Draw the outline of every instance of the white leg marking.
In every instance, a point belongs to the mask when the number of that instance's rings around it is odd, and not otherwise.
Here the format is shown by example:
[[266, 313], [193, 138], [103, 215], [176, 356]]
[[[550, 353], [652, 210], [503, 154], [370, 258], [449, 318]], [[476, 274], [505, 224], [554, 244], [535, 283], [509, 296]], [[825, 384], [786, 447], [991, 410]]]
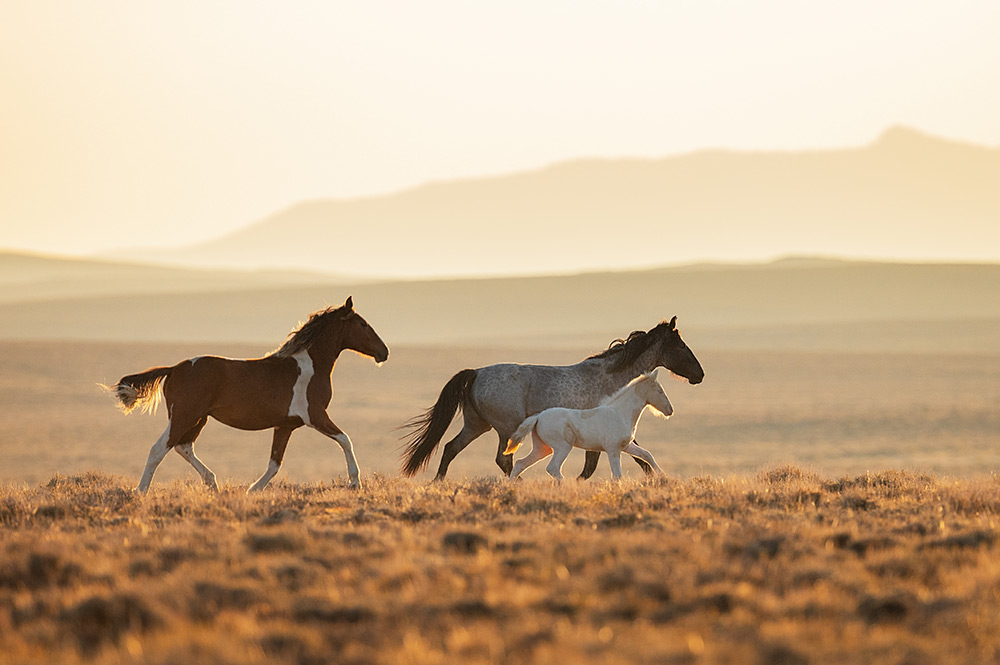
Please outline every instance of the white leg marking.
[[344, 431], [332, 438], [338, 442], [344, 452], [346, 458], [350, 480], [350, 487], [360, 489], [359, 469], [350, 438]]
[[299, 375], [293, 387], [293, 392], [288, 415], [300, 417], [305, 425], [311, 425], [308, 412], [307, 388], [313, 376], [313, 364], [307, 350], [293, 355], [299, 367]]
[[248, 488], [247, 493], [249, 494], [263, 490], [277, 473], [280, 468], [280, 465], [272, 459], [270, 459], [266, 471]]
[[183, 458], [191, 464], [194, 469], [198, 472], [207, 486], [215, 491], [219, 491], [219, 488], [215, 474], [196, 456], [193, 450], [193, 444], [189, 443], [185, 443], [175, 446], [176, 452]]
[[169, 419], [167, 427], [151, 448], [147, 460], [145, 467], [135, 491], [141, 493], [146, 493], [149, 487], [154, 473], [156, 469], [168, 452], [167, 445], [169, 438], [171, 426]]

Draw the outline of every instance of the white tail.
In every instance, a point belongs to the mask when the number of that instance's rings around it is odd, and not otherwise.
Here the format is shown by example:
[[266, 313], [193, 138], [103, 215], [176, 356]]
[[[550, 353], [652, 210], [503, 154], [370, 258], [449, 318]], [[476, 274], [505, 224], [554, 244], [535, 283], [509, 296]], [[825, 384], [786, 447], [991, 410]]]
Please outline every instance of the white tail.
[[123, 377], [115, 386], [98, 385], [117, 399], [119, 406], [126, 414], [138, 407], [145, 413], [155, 413], [159, 403], [163, 400], [162, 384], [172, 371], [171, 367], [155, 367], [141, 373]]
[[507, 455], [512, 454], [519, 448], [522, 442], [533, 429], [538, 419], [538, 414], [525, 419], [510, 438], [503, 454]]

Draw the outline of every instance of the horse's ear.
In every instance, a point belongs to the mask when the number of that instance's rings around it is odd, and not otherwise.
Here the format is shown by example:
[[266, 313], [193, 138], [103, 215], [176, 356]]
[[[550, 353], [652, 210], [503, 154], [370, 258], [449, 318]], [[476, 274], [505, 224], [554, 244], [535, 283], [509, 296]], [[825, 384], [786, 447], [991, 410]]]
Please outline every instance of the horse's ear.
[[675, 316], [670, 320], [669, 324], [669, 328], [670, 330], [674, 330], [676, 329], [676, 325], [677, 317]]
[[658, 368], [655, 368], [649, 375], [651, 379], [656, 380], [658, 372]]
[[353, 310], [353, 303], [352, 296], [349, 296], [346, 301], [344, 305], [344, 307], [350, 310]]

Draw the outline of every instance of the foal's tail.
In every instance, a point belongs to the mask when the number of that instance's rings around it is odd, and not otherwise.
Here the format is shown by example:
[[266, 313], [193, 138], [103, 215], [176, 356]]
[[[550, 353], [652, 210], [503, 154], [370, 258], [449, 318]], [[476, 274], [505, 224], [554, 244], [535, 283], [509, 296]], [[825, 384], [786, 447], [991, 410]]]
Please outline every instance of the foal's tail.
[[503, 454], [506, 455], [513, 454], [520, 446], [523, 441], [533, 429], [538, 420], [538, 414], [527, 418], [516, 430], [509, 440]]
[[122, 410], [127, 414], [138, 407], [145, 413], [155, 413], [162, 399], [161, 385], [173, 369], [169, 367], [155, 367], [141, 373], [125, 376], [114, 387], [100, 386], [116, 397]]
[[475, 369], [465, 369], [453, 376], [443, 388], [436, 403], [422, 415], [415, 417], [399, 428], [414, 430], [406, 438], [408, 442], [402, 456], [403, 464], [401, 471], [404, 476], [411, 477], [428, 464], [431, 456], [459, 409], [464, 407], [477, 374]]

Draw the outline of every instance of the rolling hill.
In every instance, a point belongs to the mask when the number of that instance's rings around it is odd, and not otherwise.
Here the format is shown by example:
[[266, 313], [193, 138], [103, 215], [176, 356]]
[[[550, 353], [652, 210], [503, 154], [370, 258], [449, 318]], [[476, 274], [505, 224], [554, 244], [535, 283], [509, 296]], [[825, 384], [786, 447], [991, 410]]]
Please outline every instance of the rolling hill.
[[710, 259], [733, 261], [796, 254], [855, 256], [862, 246], [869, 256], [894, 259], [967, 257], [978, 247], [984, 260], [995, 260], [1000, 241], [1000, 150], [933, 138], [905, 128], [894, 128], [869, 145], [855, 149], [784, 153], [707, 151], [660, 159], [581, 160], [511, 175], [431, 184], [390, 195], [350, 200], [317, 200], [302, 202], [216, 241], [179, 250], [134, 252], [130, 256], [193, 265], [287, 267], [365, 276], [444, 276], [613, 270], [626, 266], [652, 266]]
[[[1000, 353], [1000, 264], [908, 264], [799, 259], [748, 265], [699, 265], [645, 270], [559, 276], [341, 284], [304, 282], [292, 285], [257, 274], [249, 285], [138, 293], [117, 282], [103, 291], [0, 303], [0, 339], [51, 339], [252, 342], [273, 348], [308, 312], [353, 296], [357, 307], [389, 344], [479, 345], [586, 348], [595, 350], [637, 328], [647, 329], [664, 317], [679, 315], [680, 326], [692, 344], [726, 348], [807, 349]], [[183, 286], [202, 273], [179, 270], [173, 283]]]
[[52, 256], [0, 250], [0, 303], [27, 302], [130, 294], [145, 295], [168, 293], [241, 290], [305, 284], [348, 284], [353, 280], [329, 274], [320, 274], [303, 271], [270, 271], [203, 269], [150, 265], [138, 263]]

